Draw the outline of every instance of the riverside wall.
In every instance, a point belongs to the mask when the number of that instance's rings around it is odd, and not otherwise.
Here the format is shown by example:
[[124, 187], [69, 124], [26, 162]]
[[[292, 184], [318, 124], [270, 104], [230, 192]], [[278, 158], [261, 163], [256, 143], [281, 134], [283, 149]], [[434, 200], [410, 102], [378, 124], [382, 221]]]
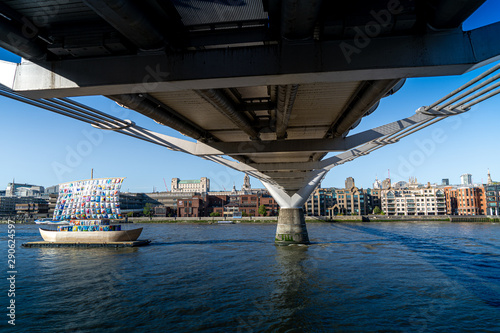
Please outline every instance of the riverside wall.
[[[305, 216], [306, 223], [337, 222], [377, 222], [406, 221], [410, 222], [425, 221], [438, 221], [461, 222], [500, 222], [500, 216], [478, 216], [480, 215], [472, 216], [445, 215], [435, 216], [396, 216], [374, 215], [366, 215], [362, 216], [335, 216], [333, 220], [325, 216]], [[277, 223], [278, 216], [273, 216], [269, 217], [245, 217], [233, 219], [234, 218], [212, 217], [184, 217], [180, 218], [176, 217], [129, 217], [127, 222], [134, 223], [158, 223], [162, 222], [171, 223], [190, 222], [194, 223], [201, 222], [205, 223], [208, 222], [216, 223], [223, 220], [228, 221], [232, 221], [236, 223]], [[17, 223], [30, 224], [34, 224], [33, 219], [26, 220], [12, 219]], [[9, 219], [0, 217], [0, 223], [7, 223]]]
[[[362, 216], [335, 216], [333, 220], [325, 216], [305, 216], [306, 223], [337, 222], [377, 222], [406, 221], [410, 222], [425, 221], [473, 222], [500, 222], [500, 216], [464, 216], [450, 215], [428, 216], [397, 216], [375, 215], [366, 215]], [[216, 223], [219, 221], [232, 221], [236, 223], [277, 223], [278, 216], [272, 216], [270, 217], [246, 217], [238, 218], [208, 217], [151, 217], [136, 217], [128, 218], [128, 222], [141, 223], [170, 222], [168, 223], [185, 222], [211, 222]]]

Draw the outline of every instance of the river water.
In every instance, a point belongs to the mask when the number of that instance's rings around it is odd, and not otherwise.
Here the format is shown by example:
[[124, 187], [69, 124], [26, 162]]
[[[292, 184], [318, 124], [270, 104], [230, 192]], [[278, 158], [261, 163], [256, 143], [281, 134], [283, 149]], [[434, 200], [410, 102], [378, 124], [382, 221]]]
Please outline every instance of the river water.
[[[102, 248], [16, 248], [16, 327], [7, 324], [8, 286], [3, 278], [0, 292], [3, 311], [0, 330], [8, 328], [21, 332], [160, 332], [353, 332], [368, 331], [401, 332], [500, 332], [500, 224], [482, 223], [394, 223], [355, 223], [307, 224], [312, 245], [279, 247], [273, 244], [276, 225], [250, 224], [216, 225], [145, 224], [142, 239], [152, 239], [153, 243], [147, 247], [118, 249]], [[41, 240], [36, 225], [16, 225], [16, 243]], [[4, 262], [4, 276], [7, 276], [7, 225], [0, 225]]]

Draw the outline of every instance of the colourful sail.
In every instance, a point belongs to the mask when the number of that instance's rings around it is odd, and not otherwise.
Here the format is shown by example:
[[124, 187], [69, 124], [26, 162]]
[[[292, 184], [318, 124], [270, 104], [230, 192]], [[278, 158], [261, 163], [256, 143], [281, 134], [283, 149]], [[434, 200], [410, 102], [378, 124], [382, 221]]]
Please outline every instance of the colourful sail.
[[59, 184], [59, 194], [53, 217], [54, 220], [71, 220], [75, 219], [80, 220], [111, 219], [120, 219], [121, 217], [119, 198], [119, 194], [122, 183], [125, 178], [100, 178], [98, 179], [92, 179], [76, 181]]

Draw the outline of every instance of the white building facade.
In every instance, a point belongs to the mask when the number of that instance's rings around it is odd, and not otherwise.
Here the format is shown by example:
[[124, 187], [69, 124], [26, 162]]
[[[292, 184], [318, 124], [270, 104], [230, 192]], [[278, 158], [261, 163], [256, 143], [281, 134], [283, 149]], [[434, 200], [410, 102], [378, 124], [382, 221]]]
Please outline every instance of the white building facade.
[[198, 180], [181, 180], [178, 178], [172, 178], [171, 185], [171, 192], [190, 192], [205, 193], [209, 192], [210, 188], [210, 181], [207, 177], [203, 177]]
[[42, 186], [27, 184], [16, 183], [12, 182], [7, 184], [6, 193], [5, 191], [5, 196], [10, 197], [28, 197], [39, 196], [43, 194], [44, 192], [44, 187]]
[[446, 202], [444, 190], [434, 187], [426, 187], [424, 188], [394, 190], [396, 189], [382, 190], [381, 194], [382, 210], [388, 215], [446, 215]]

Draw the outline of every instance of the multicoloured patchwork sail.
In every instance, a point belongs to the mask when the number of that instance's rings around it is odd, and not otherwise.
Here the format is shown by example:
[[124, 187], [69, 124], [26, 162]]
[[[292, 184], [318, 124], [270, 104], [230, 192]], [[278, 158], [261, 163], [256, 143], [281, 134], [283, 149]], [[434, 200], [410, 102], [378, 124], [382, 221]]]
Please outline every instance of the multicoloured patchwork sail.
[[121, 219], [119, 198], [119, 194], [122, 183], [125, 178], [100, 178], [94, 179], [83, 180], [59, 184], [59, 194], [53, 217], [54, 220], [69, 220], [75, 219], [80, 220], [103, 219]]

